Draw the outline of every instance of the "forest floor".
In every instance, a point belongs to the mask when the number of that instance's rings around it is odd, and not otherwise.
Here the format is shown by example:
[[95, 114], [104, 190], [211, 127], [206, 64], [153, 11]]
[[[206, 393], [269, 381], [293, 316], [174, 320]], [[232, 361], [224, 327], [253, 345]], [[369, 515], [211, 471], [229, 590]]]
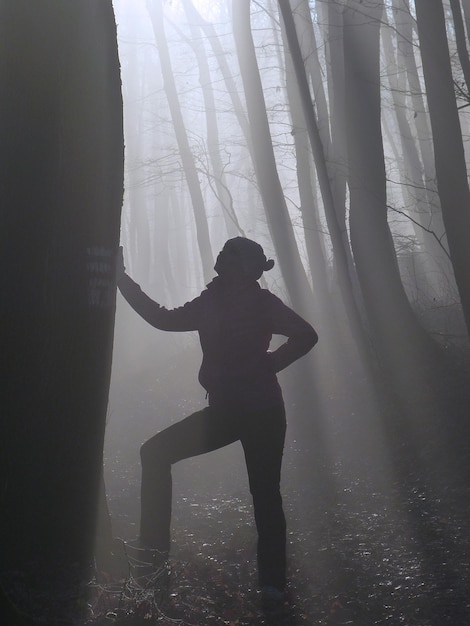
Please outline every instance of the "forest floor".
[[[242, 454], [237, 444], [206, 456], [184, 461], [174, 468], [173, 540], [169, 574], [156, 595], [133, 588], [131, 580], [95, 585], [92, 596], [94, 618], [88, 624], [130, 626], [158, 624], [250, 626], [268, 624], [331, 626], [348, 624], [358, 626], [470, 626], [470, 456], [468, 452], [470, 405], [468, 380], [454, 363], [440, 384], [449, 389], [446, 400], [435, 405], [435, 415], [426, 415], [412, 427], [392, 402], [385, 431], [386, 446], [381, 447], [365, 433], [371, 424], [348, 406], [346, 389], [340, 402], [333, 403], [332, 412], [342, 411], [329, 436], [331, 450], [337, 439], [336, 454], [326, 454], [324, 443], [307, 440], [308, 427], [298, 430], [293, 427], [286, 444], [282, 488], [288, 525], [289, 599], [282, 618], [271, 619], [262, 612], [256, 577], [256, 537]], [[139, 480], [138, 446], [156, 427], [141, 417], [155, 414], [153, 383], [140, 397], [138, 409], [135, 405], [136, 395], [126, 393], [121, 399], [118, 411], [133, 413], [127, 425], [120, 422], [109, 436], [106, 459], [108, 496], [115, 534], [130, 539], [137, 535]], [[176, 412], [183, 415], [199, 407], [181, 399]]]
[[[68, 623], [74, 626], [145, 626], [178, 624], [182, 626], [343, 626], [470, 626], [470, 456], [467, 451], [470, 434], [470, 385], [460, 362], [450, 367], [440, 384], [448, 390], [445, 401], [426, 404], [426, 415], [414, 422], [400, 412], [394, 402], [383, 400], [384, 421], [361, 410], [361, 401], [368, 393], [355, 374], [349, 385], [333, 394], [327, 418], [331, 427], [327, 437], [318, 426], [315, 413], [300, 415], [298, 406], [288, 400], [289, 426], [284, 459], [282, 489], [288, 527], [288, 599], [281, 617], [272, 618], [263, 612], [257, 584], [255, 527], [241, 448], [238, 443], [216, 452], [179, 463], [174, 468], [174, 500], [172, 526], [172, 547], [168, 569], [155, 590], [145, 591], [135, 585], [125, 566], [116, 574], [102, 564], [88, 586], [88, 617]], [[164, 425], [196, 410], [204, 400], [175, 373], [182, 361], [165, 363], [165, 375], [138, 372], [128, 386], [118, 383], [112, 393], [105, 456], [105, 478], [114, 536], [128, 540], [137, 537], [140, 476], [139, 445]], [[194, 375], [192, 359], [186, 364]], [[45, 626], [57, 626], [46, 619]]]
[[206, 491], [200, 488], [197, 493], [183, 495], [176, 506], [173, 537], [174, 545], [167, 586], [154, 597], [132, 586], [132, 581], [118, 585], [99, 585], [95, 587], [94, 614], [103, 620], [89, 623], [109, 624], [102, 616], [116, 617], [116, 624], [134, 626], [149, 624], [220, 625], [302, 624], [312, 626], [351, 624], [358, 626], [386, 625], [395, 626], [462, 626], [470, 624], [470, 562], [469, 485], [456, 483], [447, 487], [445, 499], [416, 475], [405, 485], [394, 485], [388, 494], [377, 493], [367, 481], [349, 476], [338, 499], [312, 492], [307, 485], [285, 484], [285, 503], [289, 526], [289, 607], [283, 620], [269, 620], [262, 612], [256, 585], [255, 536], [250, 505], [245, 494], [228, 493], [225, 489]]

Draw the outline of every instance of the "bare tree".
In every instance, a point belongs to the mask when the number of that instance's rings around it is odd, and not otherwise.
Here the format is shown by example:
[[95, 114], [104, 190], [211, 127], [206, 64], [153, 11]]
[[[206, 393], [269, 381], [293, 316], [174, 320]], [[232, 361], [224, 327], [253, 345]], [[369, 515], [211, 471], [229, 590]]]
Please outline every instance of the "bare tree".
[[342, 231], [335, 205], [324, 149], [319, 130], [307, 80], [295, 26], [289, 0], [278, 0], [286, 30], [286, 35], [299, 88], [301, 103], [313, 154], [323, 201], [325, 213], [334, 252], [337, 274], [344, 305], [355, 337], [359, 344], [361, 351], [365, 351], [366, 342], [358, 307], [354, 297], [351, 277], [349, 271], [350, 267]]
[[430, 342], [419, 325], [406, 297], [399, 273], [392, 239], [387, 220], [386, 179], [381, 124], [381, 113], [379, 60], [380, 28], [383, 5], [373, 0], [347, 0], [344, 15], [344, 42], [347, 136], [349, 158], [350, 232], [354, 258], [365, 303], [377, 345], [382, 359], [396, 383], [401, 387], [410, 385], [421, 369], [416, 364], [422, 362], [423, 350], [429, 359]]
[[272, 143], [261, 81], [251, 32], [250, 13], [250, 0], [241, 0], [233, 5], [233, 27], [238, 59], [243, 82], [248, 116], [252, 138], [254, 165], [261, 196], [268, 220], [268, 224], [274, 243], [282, 274], [293, 304], [300, 312], [310, 308], [311, 290], [299, 253], [277, 169]]
[[201, 258], [204, 281], [208, 283], [213, 275], [213, 268], [214, 262], [204, 202], [197, 171], [189, 143], [176, 87], [165, 33], [162, 0], [148, 0], [151, 18], [160, 59], [161, 68], [175, 133], [193, 207], [196, 227], [198, 245]]
[[390, 133], [389, 141], [392, 148], [399, 141], [395, 157], [400, 174], [402, 194], [406, 201], [405, 213], [409, 215], [416, 237], [427, 257], [427, 282], [438, 290], [443, 273], [453, 274], [443, 241], [445, 234], [442, 219], [438, 219], [437, 211], [432, 210], [434, 199], [425, 180], [425, 173], [411, 121], [412, 117], [409, 110], [408, 95], [405, 65], [402, 58], [396, 55], [391, 28], [387, 26], [388, 18], [384, 13], [384, 26], [382, 30], [382, 41], [387, 67], [387, 80], [390, 86], [391, 104], [390, 116], [396, 120], [397, 133]]

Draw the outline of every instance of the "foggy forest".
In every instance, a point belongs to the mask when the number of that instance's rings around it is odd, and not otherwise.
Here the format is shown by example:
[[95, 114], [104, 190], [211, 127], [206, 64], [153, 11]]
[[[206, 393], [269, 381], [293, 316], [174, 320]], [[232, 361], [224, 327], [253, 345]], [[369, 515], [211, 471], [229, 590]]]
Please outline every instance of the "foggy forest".
[[[2, 375], [0, 587], [7, 626], [285, 625], [294, 626], [468, 626], [470, 622], [470, 343], [470, 0], [39, 0], [0, 0], [0, 109], [1, 331]], [[243, 449], [239, 442], [174, 464], [170, 556], [163, 576], [151, 587], [137, 584], [124, 545], [139, 535], [140, 446], [158, 432], [207, 406], [207, 393], [197, 380], [202, 354], [197, 332], [162, 332], [141, 319], [116, 288], [116, 260], [121, 245], [126, 271], [154, 301], [171, 310], [196, 298], [216, 276], [214, 265], [227, 240], [239, 237], [255, 240], [275, 264], [258, 282], [315, 328], [319, 338], [312, 351], [278, 374], [288, 419], [280, 485], [287, 524], [287, 592], [280, 613], [263, 610], [257, 578], [257, 535]], [[270, 351], [285, 340], [275, 334]]]

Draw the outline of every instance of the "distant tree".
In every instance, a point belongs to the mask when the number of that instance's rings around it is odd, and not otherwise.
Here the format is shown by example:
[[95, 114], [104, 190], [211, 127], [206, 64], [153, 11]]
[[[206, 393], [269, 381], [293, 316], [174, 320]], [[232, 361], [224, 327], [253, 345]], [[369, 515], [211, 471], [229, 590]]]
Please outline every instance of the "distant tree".
[[425, 171], [412, 124], [413, 117], [410, 113], [410, 106], [406, 67], [402, 57], [398, 53], [400, 45], [395, 48], [392, 34], [395, 30], [386, 26], [388, 20], [386, 12], [383, 20], [382, 43], [387, 66], [387, 78], [390, 88], [392, 106], [388, 115], [389, 123], [397, 127], [397, 132], [391, 133], [389, 140], [390, 144], [395, 151], [396, 164], [400, 173], [402, 194], [405, 201], [405, 213], [410, 216], [410, 222], [414, 228], [416, 239], [426, 257], [426, 274], [425, 281], [434, 288], [434, 293], [438, 292], [442, 281], [442, 273], [453, 274], [443, 241], [445, 232], [440, 211], [432, 209], [436, 199], [425, 179]]
[[466, 27], [467, 39], [469, 39], [470, 37], [470, 0], [462, 0], [463, 10], [465, 23]]
[[250, 0], [241, 0], [233, 5], [233, 28], [238, 60], [242, 77], [253, 148], [253, 163], [259, 188], [280, 267], [285, 283], [293, 304], [298, 310], [304, 312], [311, 307], [311, 289], [300, 256], [277, 169], [267, 115], [265, 102], [251, 30], [250, 11]]
[[[138, 55], [138, 46], [130, 47], [128, 63], [134, 68], [123, 86], [123, 95], [127, 105], [124, 109], [124, 113], [126, 133], [126, 169], [127, 173], [126, 190], [126, 199], [133, 218], [123, 230], [123, 238], [127, 235], [124, 245], [128, 257], [126, 260], [134, 273], [148, 284], [150, 280], [150, 264], [152, 244], [151, 238], [152, 234], [149, 222], [149, 200], [146, 187], [146, 178], [147, 172], [143, 166], [141, 161], [145, 143], [149, 139], [145, 132], [144, 97], [143, 89], [147, 82], [147, 77], [150, 71], [148, 64], [142, 62], [142, 55]], [[128, 28], [133, 27], [133, 22], [130, 18]]]
[[228, 188], [220, 149], [219, 128], [216, 103], [215, 102], [213, 83], [205, 46], [204, 30], [202, 26], [203, 21], [190, 0], [183, 0], [183, 4], [188, 20], [191, 35], [189, 43], [194, 51], [199, 70], [199, 76], [204, 102], [204, 109], [206, 122], [207, 140], [207, 149], [213, 173], [210, 182], [214, 188], [219, 202], [221, 206], [227, 235], [231, 237], [242, 234], [236, 216], [231, 209], [232, 199]]
[[[35, 565], [41, 578], [60, 570], [62, 579], [76, 566], [81, 574], [92, 560], [111, 362], [115, 305], [114, 258], [118, 247], [123, 183], [123, 147], [121, 87], [114, 16], [111, 0], [65, 3], [55, 0], [32, 3], [27, 0], [0, 1], [0, 214], [1, 300], [0, 349], [2, 356], [0, 463], [0, 559], [2, 571], [27, 572], [31, 578]], [[58, 604], [57, 599], [49, 598], [51, 611]]]
[[158, 50], [165, 90], [167, 97], [177, 142], [192, 204], [195, 221], [198, 246], [202, 264], [203, 278], [207, 284], [212, 277], [214, 262], [204, 201], [193, 155], [191, 151], [182, 113], [172, 67], [164, 25], [164, 18], [162, 0], [149, 0], [148, 4]]
[[298, 85], [300, 100], [313, 155], [323, 202], [325, 214], [333, 249], [336, 268], [336, 273], [345, 309], [360, 351], [365, 355], [367, 351], [363, 326], [356, 300], [355, 300], [348, 256], [349, 244], [344, 240], [341, 216], [345, 212], [337, 210], [336, 206], [323, 143], [319, 129], [310, 91], [295, 24], [289, 0], [278, 0], [286, 32], [286, 37]]
[[307, 256], [311, 275], [316, 304], [320, 301], [324, 303], [328, 302], [330, 298], [328, 283], [328, 276], [325, 245], [323, 240], [318, 212], [318, 204], [315, 192], [316, 181], [314, 177], [314, 172], [312, 160], [312, 154], [301, 104], [298, 94], [298, 89], [290, 55], [286, 53], [286, 88], [289, 105], [289, 110], [292, 126], [293, 139], [296, 157], [296, 167], [302, 223], [304, 232]]

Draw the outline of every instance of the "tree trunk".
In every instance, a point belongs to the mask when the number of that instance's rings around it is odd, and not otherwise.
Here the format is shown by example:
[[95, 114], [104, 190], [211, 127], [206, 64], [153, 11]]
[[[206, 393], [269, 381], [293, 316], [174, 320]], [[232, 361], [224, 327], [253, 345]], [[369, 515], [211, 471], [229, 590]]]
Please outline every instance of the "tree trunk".
[[191, 151], [180, 106], [165, 33], [162, 0], [150, 0], [150, 13], [160, 60], [163, 78], [176, 137], [193, 207], [196, 227], [197, 239], [202, 265], [204, 282], [208, 283], [214, 274], [213, 269], [214, 263], [204, 202], [201, 190], [197, 171]]
[[217, 113], [210, 70], [205, 48], [205, 39], [203, 35], [204, 31], [200, 25], [196, 26], [192, 19], [201, 24], [202, 20], [190, 0], [183, 0], [184, 9], [187, 17], [191, 35], [190, 45], [192, 46], [199, 68], [199, 78], [203, 95], [207, 134], [207, 148], [213, 174], [207, 173], [210, 178], [210, 185], [215, 188], [216, 196], [221, 205], [227, 236], [232, 237], [242, 234], [236, 215], [231, 209], [232, 199], [227, 185], [225, 173], [220, 151], [219, 131], [217, 117]]
[[373, 0], [348, 0], [344, 14], [344, 44], [347, 140], [349, 158], [350, 232], [352, 248], [364, 299], [376, 343], [382, 360], [400, 390], [413, 385], [414, 376], [422, 367], [423, 352], [428, 360], [431, 346], [426, 335], [418, 324], [407, 299], [400, 277], [391, 235], [387, 220], [386, 180], [381, 125], [379, 55], [380, 25], [382, 6]]
[[466, 27], [466, 31], [467, 39], [470, 39], [470, 0], [462, 0], [462, 2], [464, 17]]
[[306, 74], [312, 89], [315, 103], [316, 112], [318, 120], [319, 132], [326, 154], [330, 155], [331, 140], [330, 135], [329, 110], [325, 92], [325, 82], [323, 72], [320, 63], [318, 53], [319, 46], [317, 42], [310, 8], [308, 0], [291, 0], [289, 3], [298, 36], [298, 41], [305, 67]]
[[450, 5], [452, 13], [454, 25], [456, 45], [459, 58], [466, 86], [466, 92], [470, 94], [470, 61], [466, 42], [465, 29], [460, 2], [460, 0], [450, 0]]
[[115, 302], [114, 260], [118, 245], [123, 179], [122, 101], [115, 24], [111, 1], [82, 0], [78, 4], [54, 0], [32, 3], [26, 0], [0, 1], [0, 253], [2, 260], [1, 285], [1, 352], [4, 365], [2, 380], [1, 492], [1, 567], [31, 572], [32, 564], [38, 563], [42, 577], [57, 564], [86, 566], [92, 558], [111, 363]]
[[243, 83], [253, 148], [254, 167], [270, 230], [283, 277], [293, 305], [300, 312], [307, 314], [311, 306], [311, 290], [298, 250], [284, 195], [277, 170], [268, 121], [262, 86], [251, 33], [250, 14], [250, 0], [239, 0], [233, 6], [234, 36]]
[[434, 154], [428, 113], [423, 96], [424, 88], [421, 81], [416, 61], [414, 39], [415, 21], [410, 11], [409, 0], [392, 0], [394, 20], [394, 25], [397, 37], [397, 63], [406, 67], [407, 78], [414, 115], [414, 121], [421, 158], [424, 170], [424, 179], [430, 214], [432, 218], [430, 224], [433, 230], [441, 236], [444, 231], [442, 216], [436, 185]]
[[343, 28], [342, 6], [335, 2], [329, 2], [326, 6], [321, 2], [317, 8], [323, 13], [323, 21], [327, 26], [327, 31], [324, 37], [326, 41], [326, 61], [331, 133], [331, 144], [328, 156], [328, 163], [335, 207], [340, 229], [343, 234], [343, 242], [347, 259], [354, 297], [362, 316], [364, 317], [364, 307], [349, 241], [348, 227], [346, 223], [347, 156], [345, 118], [344, 71]]
[[470, 251], [468, 240], [470, 229], [470, 195], [462, 136], [453, 82], [446, 31], [444, 11], [441, 2], [430, 3], [425, 0], [415, 0], [420, 45], [434, 144], [437, 183], [450, 253], [456, 281], [460, 296], [467, 329], [470, 332]]
[[367, 344], [357, 304], [354, 298], [353, 290], [346, 250], [334, 202], [332, 189], [326, 163], [324, 149], [320, 136], [306, 75], [289, 0], [278, 0], [286, 31], [286, 35], [298, 84], [302, 107], [313, 154], [324, 206], [325, 215], [333, 248], [339, 286], [343, 302], [352, 330], [353, 335], [357, 343], [359, 350], [364, 357], [367, 353]]
[[[392, 30], [389, 26], [384, 26], [382, 30], [382, 36], [384, 55], [389, 65], [388, 77], [393, 105], [393, 111], [398, 128], [398, 135], [402, 149], [397, 153], [396, 158], [402, 182], [403, 197], [407, 200], [404, 212], [412, 218], [417, 240], [422, 244], [422, 248], [427, 257], [426, 262], [427, 268], [426, 281], [431, 288], [427, 293], [439, 293], [442, 282], [442, 275], [452, 275], [452, 270], [447, 251], [442, 246], [441, 240], [444, 234], [444, 228], [442, 222], [433, 215], [429, 202], [430, 196], [427, 192], [424, 176], [424, 171], [419, 152], [409, 121], [407, 113], [407, 105], [405, 72], [396, 69], [402, 67], [395, 56], [391, 34]], [[384, 15], [384, 24], [387, 24], [387, 17]]]
[[323, 308], [330, 300], [327, 277], [327, 266], [325, 249], [318, 212], [317, 200], [314, 193], [314, 174], [311, 149], [306, 128], [305, 120], [298, 94], [298, 90], [290, 55], [286, 53], [286, 86], [289, 105], [296, 158], [297, 181], [299, 189], [300, 210], [307, 254], [317, 310]]

